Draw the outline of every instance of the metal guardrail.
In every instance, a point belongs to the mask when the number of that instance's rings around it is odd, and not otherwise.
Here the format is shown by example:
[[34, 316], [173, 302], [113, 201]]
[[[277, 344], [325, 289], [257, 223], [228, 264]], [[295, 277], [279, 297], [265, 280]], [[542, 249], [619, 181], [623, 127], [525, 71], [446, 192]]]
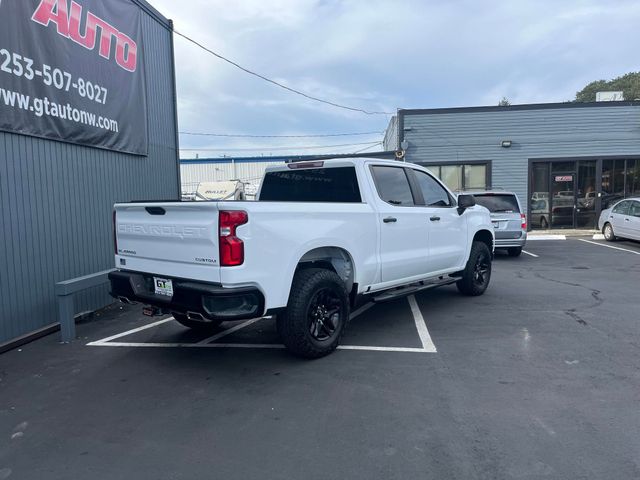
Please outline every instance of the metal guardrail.
[[69, 343], [75, 339], [75, 321], [74, 316], [75, 310], [74, 295], [89, 288], [102, 285], [108, 282], [108, 274], [116, 269], [110, 269], [92, 274], [56, 283], [56, 291], [58, 307], [58, 318], [60, 325], [62, 343]]

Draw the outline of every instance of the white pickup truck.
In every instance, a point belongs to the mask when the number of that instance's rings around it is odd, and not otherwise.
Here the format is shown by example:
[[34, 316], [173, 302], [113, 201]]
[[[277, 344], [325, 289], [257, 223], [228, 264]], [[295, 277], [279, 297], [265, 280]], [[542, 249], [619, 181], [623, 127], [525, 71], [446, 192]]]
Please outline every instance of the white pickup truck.
[[384, 301], [424, 289], [455, 283], [464, 295], [481, 295], [489, 285], [494, 244], [494, 234], [489, 212], [470, 195], [455, 196], [424, 167], [403, 162], [370, 158], [346, 158], [306, 162], [295, 162], [268, 168], [255, 201], [159, 202], [116, 204], [113, 215], [116, 271], [110, 274], [111, 295], [123, 301], [144, 303], [146, 315], [169, 313], [180, 323], [194, 329], [212, 329], [222, 322], [276, 315], [278, 330], [287, 349], [308, 359], [325, 355], [337, 348], [353, 307], [365, 301]]

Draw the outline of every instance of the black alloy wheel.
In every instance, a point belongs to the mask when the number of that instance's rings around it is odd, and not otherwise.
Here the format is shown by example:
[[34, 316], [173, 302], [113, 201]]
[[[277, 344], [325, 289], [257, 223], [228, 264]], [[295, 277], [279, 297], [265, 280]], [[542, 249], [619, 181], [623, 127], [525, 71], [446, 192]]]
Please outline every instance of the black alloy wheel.
[[302, 268], [297, 271], [293, 280], [287, 308], [276, 315], [277, 327], [283, 342], [289, 351], [301, 357], [308, 358], [317, 358], [327, 355], [336, 349], [344, 332], [349, 319], [350, 311], [350, 303], [344, 280], [339, 277], [334, 271], [316, 268]]
[[489, 256], [484, 252], [480, 252], [476, 260], [473, 273], [473, 279], [475, 286], [482, 287], [488, 282], [490, 273], [491, 263]]
[[318, 341], [323, 341], [327, 340], [333, 336], [339, 328], [340, 324], [343, 320], [342, 316], [341, 299], [334, 289], [326, 288], [318, 291], [312, 299], [309, 305], [308, 315], [309, 321], [309, 330], [312, 337]]
[[471, 250], [465, 269], [461, 273], [461, 277], [456, 283], [460, 292], [466, 295], [473, 296], [483, 295], [489, 284], [491, 276], [492, 253], [488, 245], [480, 241], [474, 241]]

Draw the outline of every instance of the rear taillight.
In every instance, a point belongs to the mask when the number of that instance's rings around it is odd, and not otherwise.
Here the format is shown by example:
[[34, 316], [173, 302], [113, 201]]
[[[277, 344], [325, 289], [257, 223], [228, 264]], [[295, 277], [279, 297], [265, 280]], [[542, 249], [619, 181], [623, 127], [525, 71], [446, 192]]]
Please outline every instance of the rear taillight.
[[242, 265], [244, 261], [244, 244], [242, 240], [236, 236], [236, 227], [248, 223], [248, 214], [244, 211], [219, 211], [219, 240], [220, 266], [235, 266]]
[[114, 252], [117, 256], [118, 252], [117, 240], [116, 219], [116, 212], [114, 209], [112, 217], [113, 225], [113, 238]]
[[521, 226], [522, 230], [527, 230], [527, 223], [526, 216], [525, 214], [521, 214]]

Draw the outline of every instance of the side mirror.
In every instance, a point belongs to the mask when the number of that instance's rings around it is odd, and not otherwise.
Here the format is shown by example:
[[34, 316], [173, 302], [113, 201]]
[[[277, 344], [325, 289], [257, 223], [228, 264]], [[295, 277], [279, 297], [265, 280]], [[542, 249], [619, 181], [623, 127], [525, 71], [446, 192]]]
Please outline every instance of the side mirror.
[[464, 194], [460, 194], [457, 199], [458, 203], [458, 213], [461, 215], [468, 208], [472, 207], [476, 205], [476, 201], [474, 195]]

